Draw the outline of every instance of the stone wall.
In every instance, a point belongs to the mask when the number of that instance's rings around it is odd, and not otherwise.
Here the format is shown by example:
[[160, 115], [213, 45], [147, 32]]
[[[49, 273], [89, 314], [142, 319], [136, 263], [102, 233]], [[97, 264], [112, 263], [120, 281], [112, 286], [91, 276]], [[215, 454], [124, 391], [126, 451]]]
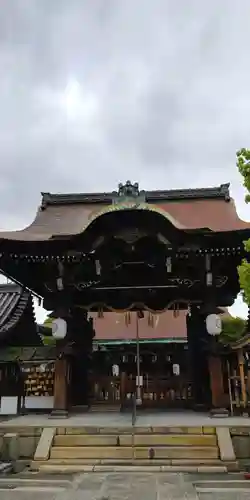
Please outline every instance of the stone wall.
[[32, 459], [33, 457], [39, 440], [43, 429], [35, 427], [29, 427], [27, 426], [22, 428], [18, 427], [0, 427], [0, 460], [9, 460], [13, 461], [21, 459]]
[[236, 457], [238, 460], [242, 460], [247, 461], [248, 459], [250, 464], [250, 426], [248, 427], [243, 427], [231, 428], [230, 431], [232, 439], [233, 446], [235, 451]]

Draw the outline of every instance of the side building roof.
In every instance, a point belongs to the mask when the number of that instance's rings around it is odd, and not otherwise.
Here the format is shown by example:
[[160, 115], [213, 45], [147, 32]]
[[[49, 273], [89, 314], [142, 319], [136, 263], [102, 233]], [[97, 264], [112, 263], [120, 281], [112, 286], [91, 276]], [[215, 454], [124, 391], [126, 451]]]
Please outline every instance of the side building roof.
[[11, 346], [35, 346], [42, 345], [42, 341], [38, 333], [38, 329], [36, 324], [32, 298], [31, 293], [25, 290], [19, 286], [14, 284], [5, 284], [0, 286], [0, 347]]

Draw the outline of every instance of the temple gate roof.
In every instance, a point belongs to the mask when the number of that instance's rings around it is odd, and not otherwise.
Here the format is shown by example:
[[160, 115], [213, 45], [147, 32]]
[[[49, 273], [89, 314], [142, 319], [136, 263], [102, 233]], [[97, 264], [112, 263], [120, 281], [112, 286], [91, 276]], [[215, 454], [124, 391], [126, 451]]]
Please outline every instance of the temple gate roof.
[[[229, 184], [223, 184], [218, 187], [174, 190], [138, 191], [138, 202], [141, 203], [142, 195], [145, 204], [164, 213], [175, 226], [188, 230], [202, 229], [206, 228], [212, 231], [237, 231], [250, 229], [250, 223], [242, 221], [237, 214], [234, 200], [230, 197]], [[50, 239], [77, 235], [84, 231], [94, 218], [104, 213], [114, 202], [118, 203], [125, 198], [119, 198], [119, 192], [99, 193], [78, 193], [56, 194], [48, 193], [42, 193], [42, 199], [34, 221], [24, 230], [0, 232], [0, 240], [33, 241], [46, 241]]]

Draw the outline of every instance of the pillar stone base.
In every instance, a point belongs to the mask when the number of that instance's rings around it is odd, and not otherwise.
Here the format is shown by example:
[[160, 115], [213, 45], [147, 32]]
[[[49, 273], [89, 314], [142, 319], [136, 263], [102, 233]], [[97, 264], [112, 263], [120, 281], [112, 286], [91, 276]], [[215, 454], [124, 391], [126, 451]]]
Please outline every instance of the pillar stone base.
[[50, 415], [49, 414], [49, 418], [54, 419], [63, 419], [68, 418], [69, 415], [68, 410], [58, 409], [53, 409]]
[[200, 404], [196, 403], [193, 406], [193, 410], [196, 412], [202, 412], [206, 411], [206, 406], [204, 404]]
[[223, 418], [228, 417], [229, 415], [229, 411], [225, 408], [214, 408], [210, 410], [210, 416], [216, 418], [216, 417]]

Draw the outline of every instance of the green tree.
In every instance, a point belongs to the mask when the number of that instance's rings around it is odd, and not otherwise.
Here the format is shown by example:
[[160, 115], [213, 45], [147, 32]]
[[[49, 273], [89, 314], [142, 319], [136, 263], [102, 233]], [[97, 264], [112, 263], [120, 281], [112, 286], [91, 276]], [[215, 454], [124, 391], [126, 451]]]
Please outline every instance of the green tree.
[[[237, 166], [240, 173], [243, 178], [243, 184], [247, 191], [245, 199], [246, 203], [250, 203], [250, 150], [243, 148], [237, 152]], [[238, 270], [240, 286], [242, 290], [243, 294], [243, 298], [246, 303], [250, 306], [250, 264], [246, 258], [244, 258], [240, 266], [238, 266]], [[244, 242], [245, 248], [247, 252], [250, 252], [250, 239]]]
[[228, 316], [229, 317], [226, 317], [222, 318], [222, 331], [219, 338], [220, 342], [224, 344], [229, 344], [234, 342], [238, 340], [244, 336], [246, 329], [246, 320], [242, 319], [243, 318], [236, 317], [236, 318]]
[[[50, 336], [43, 334], [42, 336], [43, 344], [46, 345], [55, 345], [56, 343], [56, 341], [52, 335]], [[54, 318], [50, 316], [48, 316], [45, 320], [43, 324], [43, 326], [49, 328], [47, 329], [52, 329], [52, 322]]]

